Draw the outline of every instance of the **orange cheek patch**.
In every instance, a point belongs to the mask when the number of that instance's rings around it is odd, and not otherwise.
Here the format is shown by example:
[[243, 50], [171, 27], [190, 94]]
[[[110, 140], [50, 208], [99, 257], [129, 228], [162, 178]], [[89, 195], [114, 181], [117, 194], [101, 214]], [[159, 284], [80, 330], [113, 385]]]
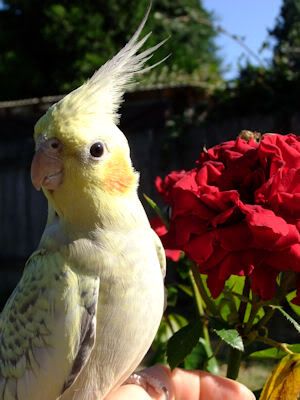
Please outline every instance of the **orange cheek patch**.
[[110, 193], [122, 194], [127, 192], [131, 188], [137, 184], [137, 177], [130, 163], [124, 156], [122, 152], [118, 151], [113, 154], [107, 162], [102, 173], [101, 180], [105, 190]]

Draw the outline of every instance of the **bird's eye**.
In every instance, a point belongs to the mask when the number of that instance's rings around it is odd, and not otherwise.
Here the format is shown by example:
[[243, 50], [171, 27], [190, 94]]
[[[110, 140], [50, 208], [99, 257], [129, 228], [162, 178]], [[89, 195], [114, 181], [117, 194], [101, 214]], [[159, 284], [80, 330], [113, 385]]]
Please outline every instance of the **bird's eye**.
[[95, 158], [99, 158], [103, 155], [104, 149], [104, 147], [102, 143], [100, 142], [96, 142], [91, 146], [90, 151], [91, 156]]
[[62, 145], [61, 146], [61, 142], [57, 139], [55, 138], [53, 138], [49, 140], [49, 146], [50, 146], [52, 150], [56, 150], [60, 149]]

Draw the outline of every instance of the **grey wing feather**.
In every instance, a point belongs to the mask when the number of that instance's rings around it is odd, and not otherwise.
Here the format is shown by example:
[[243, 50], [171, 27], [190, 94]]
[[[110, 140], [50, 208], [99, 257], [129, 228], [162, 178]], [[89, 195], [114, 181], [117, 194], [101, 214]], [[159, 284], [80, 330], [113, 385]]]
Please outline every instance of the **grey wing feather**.
[[[71, 372], [67, 380], [66, 380], [61, 394], [63, 394], [75, 381], [79, 375], [89, 358], [94, 346], [96, 337], [96, 319], [97, 307], [99, 288], [99, 283], [97, 279], [95, 279], [95, 285], [92, 292], [92, 297], [89, 301], [84, 303], [84, 311], [82, 316], [81, 325], [81, 330], [80, 337], [77, 354], [74, 360]], [[84, 300], [84, 296], [85, 292], [84, 290], [82, 293]]]

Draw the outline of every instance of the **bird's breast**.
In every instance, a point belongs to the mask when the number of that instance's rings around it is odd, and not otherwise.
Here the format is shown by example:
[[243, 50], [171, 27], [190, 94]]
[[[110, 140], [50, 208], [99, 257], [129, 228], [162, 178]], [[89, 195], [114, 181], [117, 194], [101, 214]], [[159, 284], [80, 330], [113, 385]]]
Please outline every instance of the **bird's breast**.
[[97, 399], [103, 397], [114, 387], [120, 384], [132, 373], [142, 360], [149, 348], [155, 336], [162, 316], [164, 305], [164, 292], [163, 279], [151, 233], [131, 237], [127, 235], [122, 240], [117, 234], [113, 236], [113, 241], [109, 241], [102, 247], [99, 255], [100, 265], [99, 273], [100, 277], [100, 286], [97, 313], [96, 344], [89, 361], [74, 386], [74, 390], [78, 395], [78, 399], [87, 400], [95, 399], [90, 393], [97, 393]]

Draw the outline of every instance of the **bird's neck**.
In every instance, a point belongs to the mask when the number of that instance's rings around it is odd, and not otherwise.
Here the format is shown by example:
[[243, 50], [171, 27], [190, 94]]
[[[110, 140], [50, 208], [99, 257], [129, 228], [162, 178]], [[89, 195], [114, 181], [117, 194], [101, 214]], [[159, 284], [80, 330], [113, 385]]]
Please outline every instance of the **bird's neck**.
[[126, 232], [141, 226], [150, 226], [143, 207], [135, 191], [128, 195], [124, 196], [112, 196], [105, 194], [98, 196], [91, 196], [87, 199], [84, 195], [72, 199], [70, 198], [68, 203], [62, 208], [57, 207], [53, 202], [49, 201], [48, 205], [49, 209], [47, 225], [42, 239], [41, 244], [50, 238], [52, 243], [53, 239], [59, 243], [64, 244], [64, 240], [68, 242], [80, 238], [86, 238], [93, 237], [94, 232], [99, 229], [103, 230], [122, 231]]

